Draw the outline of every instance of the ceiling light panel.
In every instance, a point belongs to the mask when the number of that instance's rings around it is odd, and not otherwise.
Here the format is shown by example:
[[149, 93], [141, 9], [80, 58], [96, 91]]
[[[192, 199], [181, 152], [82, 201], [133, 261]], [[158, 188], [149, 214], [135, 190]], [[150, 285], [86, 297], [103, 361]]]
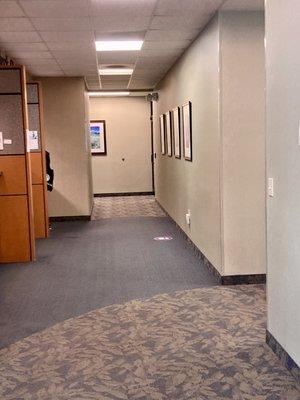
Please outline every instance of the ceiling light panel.
[[141, 50], [143, 44], [143, 40], [131, 41], [127, 41], [123, 40], [125, 41], [96, 41], [95, 43], [97, 52], [98, 51], [137, 51]]
[[133, 73], [133, 69], [131, 68], [100, 68], [99, 70], [99, 74], [102, 75], [108, 75], [112, 76], [113, 75], [130, 75]]
[[120, 92], [90, 92], [88, 93], [89, 97], [117, 97], [124, 96], [128, 96], [131, 94], [127, 91], [122, 92], [124, 91]]

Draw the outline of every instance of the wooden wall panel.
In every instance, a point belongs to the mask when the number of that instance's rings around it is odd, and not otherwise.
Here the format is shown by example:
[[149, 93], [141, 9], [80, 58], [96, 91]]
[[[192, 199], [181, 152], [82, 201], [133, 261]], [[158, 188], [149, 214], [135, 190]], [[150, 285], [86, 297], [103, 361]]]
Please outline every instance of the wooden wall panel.
[[39, 144], [39, 148], [30, 152], [33, 196], [35, 231], [35, 237], [38, 238], [49, 237], [48, 205], [47, 198], [46, 167], [43, 128], [43, 108], [41, 90], [40, 84], [37, 82], [31, 82], [27, 84], [27, 95], [29, 119], [29, 129], [38, 132]]
[[17, 262], [35, 261], [34, 223], [33, 216], [33, 207], [31, 173], [29, 155], [26, 150], [26, 134], [28, 127], [28, 120], [26, 98], [26, 79], [25, 68], [21, 66], [0, 66], [0, 130], [3, 134], [3, 139], [8, 139], [11, 143], [4, 143], [4, 149], [0, 151], [0, 169], [3, 173], [0, 178], [0, 263]]
[[0, 196], [0, 260], [1, 263], [19, 262], [25, 262], [30, 260], [31, 256], [30, 246], [28, 245], [30, 242], [29, 223], [28, 214], [28, 199], [27, 195], [21, 195], [19, 196]]
[[0, 195], [27, 194], [27, 183], [26, 172], [25, 155], [18, 155], [16, 156], [8, 156], [0, 157], [0, 172], [3, 172], [0, 176]]
[[43, 175], [42, 158], [42, 153], [40, 152], [38, 153], [30, 153], [31, 166], [32, 182], [33, 185], [38, 184], [42, 184], [44, 179]]

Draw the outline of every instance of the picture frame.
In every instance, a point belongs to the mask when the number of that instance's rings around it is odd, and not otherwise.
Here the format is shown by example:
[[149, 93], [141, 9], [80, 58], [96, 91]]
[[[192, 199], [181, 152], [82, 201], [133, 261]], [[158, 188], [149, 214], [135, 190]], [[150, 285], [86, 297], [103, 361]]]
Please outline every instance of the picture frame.
[[166, 136], [167, 148], [167, 155], [170, 157], [172, 157], [172, 135], [171, 118], [171, 114], [169, 110], [165, 115]]
[[175, 158], [180, 159], [181, 157], [181, 118], [180, 107], [175, 107], [172, 111], [172, 128], [173, 136], [174, 150], [174, 154]]
[[164, 155], [166, 154], [166, 150], [165, 135], [165, 117], [164, 115], [160, 115], [160, 136], [161, 150], [161, 154]]
[[182, 115], [183, 137], [183, 149], [184, 159], [188, 161], [192, 161], [192, 155], [193, 157], [192, 150], [192, 103], [189, 101], [182, 106]]
[[102, 156], [107, 155], [106, 134], [106, 125], [105, 120], [91, 120], [90, 123], [90, 128], [91, 150], [91, 154], [94, 156]]

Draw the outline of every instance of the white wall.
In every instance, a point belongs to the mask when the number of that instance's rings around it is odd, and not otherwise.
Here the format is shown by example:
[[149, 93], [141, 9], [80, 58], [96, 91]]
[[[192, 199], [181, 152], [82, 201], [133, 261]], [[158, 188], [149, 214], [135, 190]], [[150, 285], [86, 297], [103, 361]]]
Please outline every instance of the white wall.
[[267, 97], [267, 176], [274, 178], [274, 198], [267, 198], [267, 247], [268, 263], [267, 267], [268, 275], [267, 287], [268, 291], [268, 330], [300, 366], [300, 248], [299, 244], [300, 232], [300, 149], [298, 145], [300, 112], [300, 57], [299, 48], [300, 26], [300, 2], [296, 0], [283, 1], [279, 0], [267, 0], [266, 5], [266, 49]]
[[[176, 221], [220, 272], [222, 267], [220, 230], [221, 224], [219, 172], [220, 138], [218, 110], [219, 104], [218, 92], [219, 88], [219, 25], [216, 17], [168, 74], [159, 86], [159, 101], [154, 103], [154, 116], [157, 159], [155, 165], [155, 172], [156, 196], [158, 200], [171, 216]], [[193, 136], [193, 162], [186, 161], [182, 158], [178, 159], [162, 156], [160, 151], [159, 116], [175, 107], [183, 104], [189, 100], [192, 102]], [[190, 229], [186, 226], [185, 217], [188, 209], [191, 209], [191, 224]]]
[[221, 120], [223, 156], [222, 161], [222, 186], [224, 258], [224, 275], [257, 274], [266, 273], [265, 192], [265, 66], [264, 43], [264, 12], [231, 12], [220, 12], [221, 86]]
[[[264, 18], [262, 12], [223, 12], [214, 18], [159, 85], [159, 101], [155, 103], [154, 114], [157, 159], [155, 169], [157, 199], [222, 275], [244, 275], [266, 273], [265, 221], [265, 151], [264, 42]], [[192, 101], [193, 147], [193, 163], [161, 155], [159, 139], [159, 116], [176, 106], [184, 104], [188, 100]], [[186, 226], [185, 215], [189, 208], [191, 212], [191, 227]]]
[[90, 116], [91, 120], [106, 120], [107, 156], [92, 156], [92, 162], [94, 193], [103, 193], [152, 192], [151, 142], [150, 117], [150, 103], [143, 97], [126, 97], [122, 98], [90, 98]]
[[51, 154], [51, 165], [55, 172], [53, 192], [49, 193], [49, 216], [75, 216], [90, 215], [92, 204], [90, 170], [91, 157], [90, 156], [90, 148], [88, 142], [88, 132], [84, 121], [89, 120], [85, 106], [85, 87], [83, 78], [39, 78], [42, 84], [44, 107], [45, 136], [46, 148]]

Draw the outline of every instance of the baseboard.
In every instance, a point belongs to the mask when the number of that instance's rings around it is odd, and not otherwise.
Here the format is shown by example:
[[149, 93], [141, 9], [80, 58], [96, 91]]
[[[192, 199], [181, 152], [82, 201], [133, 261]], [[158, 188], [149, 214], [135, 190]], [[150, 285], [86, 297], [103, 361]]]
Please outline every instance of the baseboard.
[[96, 193], [95, 192], [94, 197], [110, 197], [127, 196], [141, 196], [150, 195], [154, 195], [154, 192], [152, 191], [148, 192], [132, 192], [114, 193]]
[[269, 331], [267, 329], [266, 334], [266, 342], [268, 345], [276, 355], [284, 366], [288, 369], [295, 378], [298, 383], [300, 383], [300, 368], [287, 352], [284, 349]]
[[75, 221], [89, 221], [91, 220], [91, 216], [89, 215], [80, 215], [78, 216], [63, 216], [51, 217], [49, 218], [50, 222], [58, 222]]
[[190, 244], [193, 250], [196, 255], [202, 262], [205, 266], [217, 279], [219, 284], [224, 285], [229, 285], [252, 284], [259, 284], [266, 283], [266, 274], [239, 275], [227, 276], [222, 276], [216, 268], [206, 257], [183, 230], [158, 201], [157, 198], [156, 200], [159, 205], [176, 226], [184, 237], [186, 241]]

